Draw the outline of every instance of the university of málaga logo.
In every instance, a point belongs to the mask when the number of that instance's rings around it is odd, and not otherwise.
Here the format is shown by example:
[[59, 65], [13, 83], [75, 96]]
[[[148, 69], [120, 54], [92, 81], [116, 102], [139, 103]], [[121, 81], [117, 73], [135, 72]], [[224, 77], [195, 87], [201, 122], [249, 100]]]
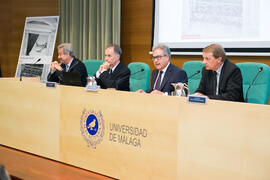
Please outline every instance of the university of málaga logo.
[[93, 110], [86, 111], [88, 110], [84, 109], [83, 108], [81, 119], [81, 124], [80, 129], [81, 127], [81, 133], [83, 137], [89, 146], [93, 148], [97, 148], [95, 147], [103, 140], [105, 127], [104, 126], [104, 122], [103, 117], [101, 111], [97, 112]]

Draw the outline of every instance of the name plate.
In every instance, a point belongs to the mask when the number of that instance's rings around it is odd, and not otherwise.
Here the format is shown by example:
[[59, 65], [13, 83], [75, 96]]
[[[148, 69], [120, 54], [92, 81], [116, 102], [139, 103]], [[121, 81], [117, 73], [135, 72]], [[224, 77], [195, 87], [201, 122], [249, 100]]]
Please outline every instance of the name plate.
[[54, 82], [46, 82], [46, 87], [53, 88], [57, 87], [56, 86], [56, 83]]
[[98, 91], [99, 87], [100, 86], [94, 85], [87, 85], [85, 89], [87, 91]]
[[207, 97], [205, 96], [201, 96], [189, 95], [188, 98], [188, 102], [194, 103], [205, 104], [206, 104], [206, 101]]

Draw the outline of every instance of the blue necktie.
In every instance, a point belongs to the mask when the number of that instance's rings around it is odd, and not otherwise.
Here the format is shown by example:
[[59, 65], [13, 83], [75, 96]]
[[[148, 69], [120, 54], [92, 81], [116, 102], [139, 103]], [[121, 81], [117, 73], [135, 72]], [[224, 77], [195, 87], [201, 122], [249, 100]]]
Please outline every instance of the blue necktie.
[[66, 65], [65, 70], [65, 72], [68, 72], [69, 68], [69, 65]]
[[153, 88], [159, 90], [160, 88], [161, 82], [161, 78], [163, 71], [160, 71], [158, 77], [157, 82], [156, 80], [155, 88]]

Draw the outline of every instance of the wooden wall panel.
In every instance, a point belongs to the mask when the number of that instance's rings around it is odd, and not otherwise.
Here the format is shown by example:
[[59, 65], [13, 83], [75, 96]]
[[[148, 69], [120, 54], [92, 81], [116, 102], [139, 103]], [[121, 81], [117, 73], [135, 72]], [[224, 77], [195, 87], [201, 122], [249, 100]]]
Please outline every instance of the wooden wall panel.
[[[24, 29], [25, 21], [25, 17], [42, 16], [54, 16], [59, 15], [58, 9], [59, 5], [58, 4], [58, 0], [22, 0], [1, 0], [0, 3], [0, 36], [0, 61], [2, 73], [3, 77], [14, 77], [15, 75], [20, 49]], [[55, 52], [53, 57], [57, 57]]]
[[11, 33], [10, 35], [11, 29], [10, 25], [11, 13], [11, 4], [9, 0], [1, 0], [0, 3], [0, 14], [1, 12], [0, 19], [0, 60], [0, 65], [2, 73], [2, 75], [5, 75], [9, 66], [10, 66], [10, 62], [6, 60], [8, 57], [9, 48], [9, 44], [11, 37]]
[[126, 64], [136, 61], [140, 61], [145, 62], [151, 66], [152, 66], [152, 62], [151, 57], [149, 53], [151, 47], [152, 27], [152, 0], [138, 0], [134, 1], [126, 0], [122, 0], [121, 3], [121, 45], [123, 52], [122, 61]]
[[[13, 77], [15, 74], [23, 33], [25, 21], [25, 17], [38, 16], [46, 16], [59, 15], [59, 7], [58, 0], [14, 0], [1, 0], [0, 3], [0, 58], [0, 62], [3, 76], [8, 77]], [[138, 0], [134, 1], [128, 0], [121, 0], [121, 45], [123, 52], [122, 61], [126, 64], [137, 61], [146, 62], [152, 70], [154, 67], [149, 52], [151, 47], [152, 31], [152, 0]], [[270, 65], [270, 57], [229, 57], [234, 62], [243, 62], [247, 61], [260, 62]], [[201, 56], [172, 56], [172, 63], [180, 67], [182, 67], [183, 62], [190, 60], [201, 60]], [[54, 59], [57, 58], [55, 50]]]
[[[126, 0], [122, 0], [121, 2], [122, 8], [121, 6], [122, 11], [121, 22], [121, 44], [123, 51], [122, 61], [127, 64], [133, 61], [141, 61], [147, 63], [153, 71], [154, 66], [152, 62], [149, 53], [151, 47], [152, 31], [152, 0], [138, 0], [134, 1]], [[270, 57], [237, 57], [229, 57], [229, 59], [236, 63], [239, 62], [245, 62], [247, 61], [264, 63], [270, 65]], [[172, 63], [182, 68], [182, 64], [186, 61], [193, 60], [202, 60], [201, 56], [187, 56], [180, 55], [176, 56], [172, 56]]]

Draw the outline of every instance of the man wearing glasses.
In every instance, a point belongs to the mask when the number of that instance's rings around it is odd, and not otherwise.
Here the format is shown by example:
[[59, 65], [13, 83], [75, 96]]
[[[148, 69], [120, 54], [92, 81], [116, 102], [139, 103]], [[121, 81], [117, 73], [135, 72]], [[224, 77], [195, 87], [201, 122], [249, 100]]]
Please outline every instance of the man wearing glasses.
[[[156, 69], [152, 71], [152, 75], [151, 84], [150, 88], [146, 91], [147, 93], [158, 94], [171, 94], [172, 91], [174, 91], [174, 87], [170, 84], [180, 82], [185, 83], [189, 82], [185, 71], [174, 65], [170, 63], [171, 56], [169, 47], [161, 44], [155, 46], [154, 46], [152, 50], [153, 54], [152, 60]], [[136, 91], [140, 93], [141, 93], [145, 92], [141, 89]]]

